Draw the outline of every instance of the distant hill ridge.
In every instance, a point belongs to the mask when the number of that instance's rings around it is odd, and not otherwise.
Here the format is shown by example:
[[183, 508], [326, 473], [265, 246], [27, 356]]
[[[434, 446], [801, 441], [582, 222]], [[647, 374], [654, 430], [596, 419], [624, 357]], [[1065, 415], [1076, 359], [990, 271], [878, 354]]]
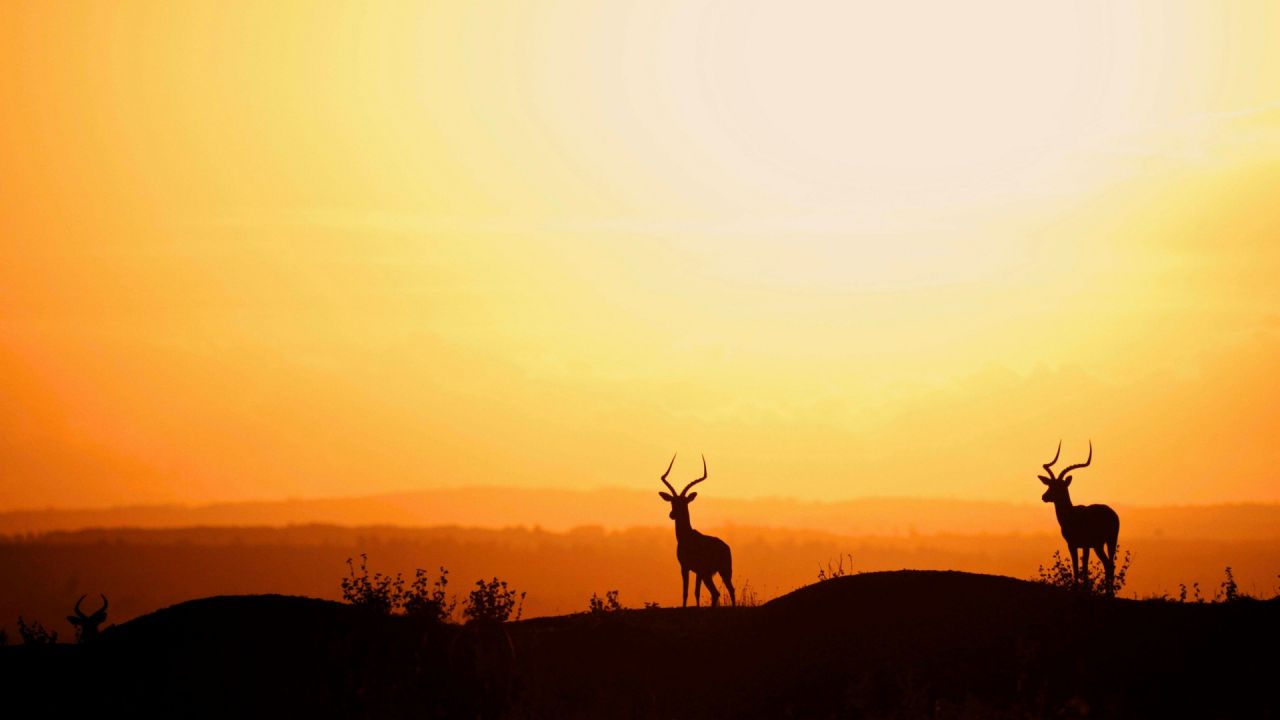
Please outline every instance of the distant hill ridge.
[[[88, 528], [161, 528], [203, 526], [278, 526], [319, 523], [349, 526], [388, 525], [415, 527], [448, 525], [495, 528], [520, 526], [562, 530], [588, 525], [617, 528], [667, 525], [666, 513], [655, 492], [613, 488], [583, 491], [486, 487], [474, 487], [352, 497], [186, 505], [146, 505], [101, 509], [65, 510], [54, 509], [0, 512], [0, 534], [8, 535]], [[739, 499], [719, 498], [694, 507], [698, 526], [750, 525], [864, 535], [1043, 533], [1052, 523], [1052, 510], [1038, 502], [1021, 504], [947, 499], [869, 498], [835, 502], [821, 502], [776, 498]], [[1122, 518], [1121, 535], [1250, 540], [1280, 538], [1280, 504], [1226, 505], [1165, 507], [1118, 507]]]

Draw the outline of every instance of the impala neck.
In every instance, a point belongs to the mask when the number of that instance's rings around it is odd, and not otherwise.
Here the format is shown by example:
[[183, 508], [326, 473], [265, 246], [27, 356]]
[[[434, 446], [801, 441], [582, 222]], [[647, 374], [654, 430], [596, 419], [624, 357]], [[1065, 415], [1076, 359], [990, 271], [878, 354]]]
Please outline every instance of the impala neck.
[[674, 521], [676, 534], [678, 541], [682, 538], [690, 536], [694, 532], [692, 528], [689, 514], [686, 508], [685, 512], [677, 513]]
[[1054, 500], [1055, 513], [1060, 526], [1065, 526], [1070, 520], [1070, 516], [1073, 505], [1068, 492], [1064, 490], [1062, 497]]

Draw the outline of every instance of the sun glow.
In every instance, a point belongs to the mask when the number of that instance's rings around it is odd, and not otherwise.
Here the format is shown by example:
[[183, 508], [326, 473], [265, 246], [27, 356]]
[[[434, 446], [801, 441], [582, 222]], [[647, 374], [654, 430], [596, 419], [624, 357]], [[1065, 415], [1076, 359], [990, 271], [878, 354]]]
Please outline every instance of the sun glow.
[[[1280, 21], [1270, 3], [976, 3], [568, 2], [355, 5], [118, 2], [106, 7], [9, 3], [0, 8], [0, 62], [22, 71], [0, 75], [3, 257], [0, 263], [0, 400], [13, 411], [0, 416], [0, 507], [329, 495], [457, 484], [628, 485], [676, 448], [707, 451], [733, 496], [775, 493], [778, 477], [795, 496], [928, 495], [1034, 500], [1034, 461], [1059, 437], [1095, 439], [1116, 501], [1167, 501], [1277, 500], [1273, 359], [1278, 340], [1276, 172], [1280, 158]], [[1179, 477], [1149, 478], [1155, 458]]]

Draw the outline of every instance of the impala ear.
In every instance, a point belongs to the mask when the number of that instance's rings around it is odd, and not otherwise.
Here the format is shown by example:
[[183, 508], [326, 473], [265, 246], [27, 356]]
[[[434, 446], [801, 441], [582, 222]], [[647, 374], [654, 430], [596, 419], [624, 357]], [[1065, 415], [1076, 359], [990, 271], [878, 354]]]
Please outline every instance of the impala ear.
[[1051, 480], [1047, 477], [1039, 474], [1039, 478], [1043, 484], [1047, 486], [1051, 484]]
[[79, 626], [83, 624], [82, 620], [74, 616], [69, 615], [66, 619], [74, 626]]
[[672, 502], [673, 496], [665, 492], [660, 492], [657, 494], [664, 500], [668, 502]]
[[1072, 476], [1068, 475], [1064, 480], [1063, 482], [1064, 486], [1068, 486], [1071, 484]]
[[686, 498], [688, 502], [692, 502], [696, 498], [698, 494], [697, 492], [694, 492], [689, 494]]

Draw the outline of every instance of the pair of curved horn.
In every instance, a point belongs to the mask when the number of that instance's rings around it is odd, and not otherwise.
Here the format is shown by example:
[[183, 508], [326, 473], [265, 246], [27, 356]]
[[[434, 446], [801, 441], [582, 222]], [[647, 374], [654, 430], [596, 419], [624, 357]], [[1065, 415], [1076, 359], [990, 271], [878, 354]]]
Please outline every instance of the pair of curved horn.
[[666, 480], [673, 466], [677, 454], [673, 454], [673, 457], [666, 471], [662, 475], [660, 479], [671, 492], [675, 496], [684, 497], [690, 488], [703, 481], [707, 478], [707, 468], [704, 454], [702, 457], [703, 465], [703, 475], [699, 478], [686, 485], [683, 490], [677, 493], [673, 486]]
[[1060, 456], [1061, 446], [1061, 439], [1054, 458], [1043, 466], [1051, 479], [1058, 479], [1065, 478], [1070, 472], [1087, 467], [1091, 463], [1092, 453], [1091, 438], [1090, 440], [1088, 457], [1084, 463], [1078, 464], [1070, 465], [1058, 472], [1056, 476], [1051, 466], [1056, 463]]
[[105, 618], [109, 603], [105, 595], [99, 594], [102, 601], [102, 607], [96, 611], [91, 615], [86, 615], [81, 609], [81, 604], [88, 595], [84, 593], [77, 601], [75, 605], [75, 612], [78, 617], [85, 620], [96, 620], [101, 623]]

